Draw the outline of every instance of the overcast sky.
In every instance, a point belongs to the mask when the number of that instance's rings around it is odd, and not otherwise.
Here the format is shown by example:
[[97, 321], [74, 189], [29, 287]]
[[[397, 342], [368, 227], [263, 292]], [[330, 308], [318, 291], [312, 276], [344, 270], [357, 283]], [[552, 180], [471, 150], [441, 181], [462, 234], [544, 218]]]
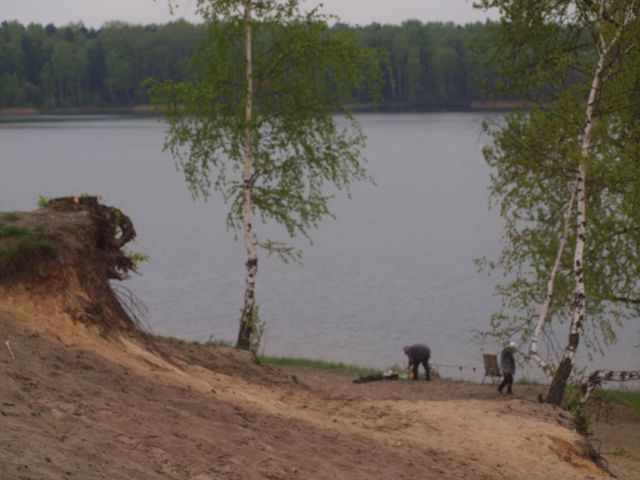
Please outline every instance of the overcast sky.
[[[196, 0], [179, 0], [179, 6], [173, 17], [169, 14], [166, 0], [0, 0], [0, 20], [17, 20], [24, 24], [33, 22], [43, 24], [52, 23], [59, 26], [74, 22], [82, 22], [88, 27], [98, 28], [107, 21], [116, 20], [142, 24], [163, 23], [182, 17], [194, 22], [199, 19], [194, 13]], [[462, 24], [487, 19], [487, 14], [473, 9], [471, 0], [307, 0], [303, 5], [314, 6], [323, 2], [325, 12], [337, 15], [345, 23], [365, 25], [374, 22], [398, 24], [407, 19], [417, 19], [423, 22], [441, 21], [445, 22], [449, 21]]]

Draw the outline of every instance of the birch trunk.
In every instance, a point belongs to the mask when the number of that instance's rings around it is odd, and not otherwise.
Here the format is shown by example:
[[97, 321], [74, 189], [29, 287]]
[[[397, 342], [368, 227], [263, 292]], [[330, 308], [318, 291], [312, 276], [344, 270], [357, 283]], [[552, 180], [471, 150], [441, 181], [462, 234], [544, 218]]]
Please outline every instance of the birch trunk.
[[548, 362], [539, 354], [538, 349], [539, 338], [547, 321], [550, 308], [554, 293], [555, 278], [559, 269], [566, 245], [570, 228], [570, 221], [573, 211], [579, 185], [577, 182], [572, 192], [570, 200], [564, 215], [564, 223], [563, 234], [558, 249], [555, 261], [551, 271], [547, 285], [547, 290], [545, 300], [541, 306], [537, 324], [532, 337], [529, 352], [531, 357], [540, 367], [549, 379], [553, 379], [553, 372]]
[[587, 164], [590, 154], [593, 128], [595, 119], [595, 106], [602, 84], [602, 78], [605, 67], [606, 49], [602, 49], [599, 53], [598, 63], [593, 78], [586, 110], [585, 126], [583, 132], [581, 146], [581, 152], [582, 156], [576, 179], [577, 221], [577, 232], [575, 248], [573, 269], [575, 282], [573, 310], [569, 335], [563, 356], [547, 393], [546, 402], [557, 405], [561, 404], [566, 386], [573, 367], [573, 362], [579, 343], [586, 311], [586, 302], [584, 268], [584, 254], [587, 235], [587, 219], [586, 215], [587, 195], [586, 186]]
[[246, 0], [244, 6], [245, 46], [246, 71], [245, 112], [245, 124], [243, 146], [243, 236], [247, 257], [246, 264], [244, 304], [242, 311], [236, 348], [247, 350], [251, 349], [251, 339], [253, 331], [253, 321], [255, 305], [255, 287], [258, 264], [257, 251], [252, 230], [252, 214], [253, 210], [252, 197], [251, 154], [251, 124], [253, 117], [253, 66], [252, 43], [252, 0]]

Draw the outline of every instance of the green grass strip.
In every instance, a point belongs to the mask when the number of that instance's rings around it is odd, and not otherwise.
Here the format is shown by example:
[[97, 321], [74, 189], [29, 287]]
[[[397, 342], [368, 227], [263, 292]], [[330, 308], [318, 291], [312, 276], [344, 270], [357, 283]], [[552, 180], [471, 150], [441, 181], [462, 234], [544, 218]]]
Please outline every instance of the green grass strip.
[[635, 413], [640, 414], [640, 391], [631, 391], [609, 390], [605, 390], [603, 389], [598, 392], [599, 395], [607, 399], [617, 402], [626, 406], [632, 409]]
[[264, 365], [308, 367], [331, 372], [332, 373], [354, 375], [367, 375], [381, 371], [375, 369], [348, 364], [301, 358], [283, 357], [259, 356], [260, 363]]

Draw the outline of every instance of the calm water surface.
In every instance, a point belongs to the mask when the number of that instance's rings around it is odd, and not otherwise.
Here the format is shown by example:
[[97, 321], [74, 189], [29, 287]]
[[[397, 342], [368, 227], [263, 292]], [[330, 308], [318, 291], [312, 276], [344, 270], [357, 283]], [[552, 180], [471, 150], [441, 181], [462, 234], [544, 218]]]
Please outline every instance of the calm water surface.
[[[431, 345], [435, 364], [465, 366], [461, 373], [457, 368], [441, 367], [445, 375], [481, 380], [481, 352], [496, 352], [498, 345], [473, 342], [473, 330], [485, 329], [499, 301], [492, 296], [495, 278], [477, 274], [472, 259], [485, 255], [494, 258], [498, 253], [502, 227], [497, 212], [488, 210], [487, 189], [490, 172], [482, 158], [481, 114], [440, 113], [436, 114], [372, 114], [359, 117], [369, 141], [365, 153], [378, 186], [363, 183], [354, 187], [352, 201], [340, 194], [331, 205], [337, 219], [324, 221], [312, 235], [314, 243], [295, 241], [304, 251], [304, 266], [282, 265], [276, 258], [260, 257], [257, 293], [261, 316], [268, 323], [263, 345], [267, 354], [301, 356], [383, 367], [403, 362], [402, 345], [419, 341]], [[151, 260], [142, 266], [143, 274], [125, 282], [148, 306], [147, 324], [155, 333], [202, 341], [211, 337], [235, 341], [244, 285], [244, 249], [224, 227], [226, 207], [219, 199], [193, 201], [170, 155], [161, 151], [166, 128], [155, 119], [100, 118], [0, 124], [0, 211], [34, 209], [39, 195], [53, 197], [88, 192], [102, 196], [104, 202], [120, 208], [133, 219], [139, 237], [132, 249], [150, 255]], [[639, 338], [637, 326], [629, 326], [617, 347], [608, 352], [606, 366], [617, 368], [640, 368], [636, 346]], [[284, 239], [283, 233], [274, 226], [255, 225], [258, 235]], [[596, 365], [605, 366], [604, 360], [596, 359]], [[537, 377], [534, 367], [528, 375]]]

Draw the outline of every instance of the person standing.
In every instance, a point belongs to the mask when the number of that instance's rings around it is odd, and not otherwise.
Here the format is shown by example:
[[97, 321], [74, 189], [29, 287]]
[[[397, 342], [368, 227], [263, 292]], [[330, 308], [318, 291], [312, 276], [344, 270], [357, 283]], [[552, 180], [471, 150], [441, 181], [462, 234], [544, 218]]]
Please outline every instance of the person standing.
[[500, 356], [500, 367], [503, 376], [503, 380], [497, 389], [501, 394], [505, 386], [507, 389], [507, 394], [512, 394], [513, 379], [516, 371], [516, 365], [514, 355], [517, 346], [515, 342], [511, 342], [509, 346], [503, 349]]
[[418, 369], [421, 362], [426, 372], [425, 380], [430, 381], [430, 370], [429, 368], [430, 350], [428, 346], [421, 344], [413, 344], [415, 345], [406, 346], [402, 349], [408, 358], [408, 365], [407, 369], [413, 369], [413, 380], [418, 380]]

